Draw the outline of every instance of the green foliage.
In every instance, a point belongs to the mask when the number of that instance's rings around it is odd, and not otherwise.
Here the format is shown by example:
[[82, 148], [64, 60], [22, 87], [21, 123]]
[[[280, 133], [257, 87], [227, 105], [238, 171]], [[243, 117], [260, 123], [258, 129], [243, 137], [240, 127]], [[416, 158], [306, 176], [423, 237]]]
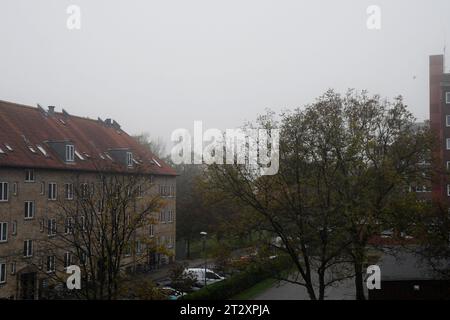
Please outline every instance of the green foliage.
[[269, 278], [274, 278], [278, 277], [280, 273], [292, 267], [292, 260], [288, 257], [284, 256], [271, 260], [266, 260], [260, 263], [256, 263], [251, 265], [244, 271], [236, 274], [225, 280], [203, 288], [200, 290], [188, 295], [183, 299], [190, 300], [223, 300], [228, 299], [250, 288], [260, 282]]

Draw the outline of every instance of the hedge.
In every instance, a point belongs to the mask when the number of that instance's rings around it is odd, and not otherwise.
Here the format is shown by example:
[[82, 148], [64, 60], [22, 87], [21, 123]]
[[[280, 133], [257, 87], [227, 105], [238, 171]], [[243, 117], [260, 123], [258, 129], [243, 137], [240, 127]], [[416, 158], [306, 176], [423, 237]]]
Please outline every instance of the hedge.
[[184, 300], [226, 300], [250, 288], [260, 282], [268, 278], [274, 277], [278, 274], [292, 267], [292, 260], [288, 257], [284, 256], [260, 263], [256, 263], [250, 266], [245, 270], [230, 277], [224, 280], [205, 287], [184, 297]]

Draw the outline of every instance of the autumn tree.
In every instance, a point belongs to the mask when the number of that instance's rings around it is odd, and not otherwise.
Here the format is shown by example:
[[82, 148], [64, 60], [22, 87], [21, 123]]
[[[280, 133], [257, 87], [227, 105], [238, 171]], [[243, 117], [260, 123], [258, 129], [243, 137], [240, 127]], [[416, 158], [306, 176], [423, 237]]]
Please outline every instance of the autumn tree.
[[[258, 118], [257, 127], [268, 129], [280, 128], [279, 172], [272, 176], [261, 176], [253, 166], [237, 165], [212, 166], [208, 172], [211, 184], [218, 190], [234, 197], [257, 213], [261, 222], [260, 226], [280, 241], [271, 244], [282, 252], [290, 256], [296, 267], [299, 276], [285, 280], [304, 286], [311, 299], [324, 299], [326, 288], [347, 278], [354, 277], [357, 299], [363, 299], [363, 266], [366, 260], [370, 239], [394, 223], [389, 218], [393, 208], [405, 197], [407, 186], [424, 178], [422, 163], [428, 160], [430, 143], [427, 129], [416, 128], [415, 121], [399, 97], [391, 103], [377, 96], [369, 97], [366, 92], [356, 93], [350, 90], [344, 97], [330, 90], [306, 108], [283, 113], [279, 122], [275, 121], [272, 114]], [[407, 194], [410, 199], [405, 205], [417, 205], [413, 194]]]
[[120, 297], [128, 271], [135, 271], [137, 267], [148, 265], [150, 252], [163, 252], [163, 245], [155, 242], [151, 234], [151, 227], [157, 223], [154, 214], [163, 204], [158, 194], [153, 190], [150, 178], [144, 174], [112, 174], [99, 172], [88, 178], [79, 176], [66, 186], [65, 194], [60, 196], [54, 207], [49, 212], [43, 228], [48, 232], [49, 238], [38, 243], [40, 262], [40, 268], [48, 274], [52, 280], [65, 284], [65, 268], [73, 264], [80, 266], [82, 283], [81, 290], [71, 290], [71, 294], [79, 298], [96, 300], [103, 299], [116, 299]]

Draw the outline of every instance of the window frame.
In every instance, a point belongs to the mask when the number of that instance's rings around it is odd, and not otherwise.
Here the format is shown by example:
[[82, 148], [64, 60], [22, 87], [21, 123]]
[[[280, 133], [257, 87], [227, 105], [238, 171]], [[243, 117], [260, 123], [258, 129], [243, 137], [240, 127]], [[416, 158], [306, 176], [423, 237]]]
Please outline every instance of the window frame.
[[[24, 202], [25, 207], [24, 218], [26, 220], [30, 220], [34, 218], [35, 216], [35, 201], [29, 200], [28, 200]], [[31, 216], [30, 213], [30, 204], [31, 206]]]
[[52, 256], [47, 256], [46, 267], [46, 272], [49, 273], [54, 273], [56, 270], [56, 258], [53, 254]]
[[73, 257], [71, 252], [66, 251], [64, 254], [64, 270], [66, 270], [70, 265], [71, 267], [72, 263]]
[[65, 161], [70, 163], [75, 162], [75, 148], [73, 144], [67, 144], [65, 147]]
[[0, 263], [0, 284], [5, 284], [7, 281], [6, 263]]
[[24, 250], [23, 254], [24, 258], [29, 258], [33, 257], [33, 240], [29, 239], [25, 240], [24, 241]]
[[74, 187], [73, 183], [66, 183], [65, 186], [65, 199], [68, 200], [74, 200]]
[[448, 92], [445, 92], [445, 102], [446, 104], [450, 104], [450, 91], [446, 91]]
[[0, 202], [8, 202], [9, 200], [9, 182], [6, 182], [2, 181], [4, 182], [0, 182]]
[[127, 152], [127, 166], [129, 167], [133, 167], [133, 153], [131, 152]]
[[55, 218], [51, 218], [47, 220], [47, 231], [48, 237], [52, 237], [56, 236], [57, 232], [57, 223]]
[[[34, 183], [36, 181], [35, 178], [35, 173], [34, 169], [27, 169], [25, 173], [25, 182], [28, 183]], [[29, 178], [31, 177], [32, 179]]]
[[0, 222], [0, 243], [7, 243], [8, 241], [8, 228], [9, 230], [8, 222]]
[[[57, 183], [53, 182], [49, 182], [48, 185], [48, 197], [47, 197], [49, 201], [56, 201], [57, 199]], [[51, 189], [51, 186], [53, 186], [55, 187]]]

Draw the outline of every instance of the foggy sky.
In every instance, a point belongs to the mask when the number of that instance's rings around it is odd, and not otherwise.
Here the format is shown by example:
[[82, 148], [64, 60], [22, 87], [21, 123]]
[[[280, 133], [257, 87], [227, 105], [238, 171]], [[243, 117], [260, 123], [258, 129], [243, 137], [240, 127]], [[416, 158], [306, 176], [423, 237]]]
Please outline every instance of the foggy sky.
[[[330, 87], [343, 93], [347, 88], [366, 89], [390, 98], [402, 94], [415, 116], [421, 120], [428, 118], [428, 55], [443, 53], [445, 42], [450, 52], [450, 0], [371, 0], [330, 0], [326, 1], [276, 0], [84, 0], [0, 0], [0, 99], [34, 106], [38, 103], [63, 108], [75, 115], [116, 119], [130, 135], [145, 132], [169, 140], [171, 132], [178, 127], [193, 130], [193, 120], [203, 120], [205, 129], [214, 127], [222, 130], [242, 125], [245, 120], [253, 120], [268, 107], [276, 111], [298, 107], [311, 102]], [[366, 8], [373, 4], [381, 6], [382, 29], [378, 31], [368, 30]], [[66, 9], [73, 3], [81, 8], [81, 30], [68, 31]], [[450, 53], [446, 57], [450, 68]]]

